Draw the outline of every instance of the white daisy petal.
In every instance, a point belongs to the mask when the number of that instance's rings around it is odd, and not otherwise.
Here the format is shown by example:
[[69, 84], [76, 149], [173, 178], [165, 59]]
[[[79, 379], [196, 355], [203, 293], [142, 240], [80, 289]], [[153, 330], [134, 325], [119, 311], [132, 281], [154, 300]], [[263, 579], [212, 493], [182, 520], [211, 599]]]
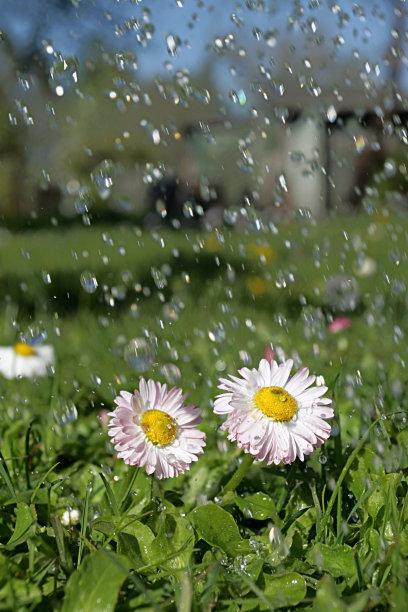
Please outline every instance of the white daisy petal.
[[228, 439], [233, 442], [260, 461], [265, 461], [267, 465], [283, 463], [290, 464], [298, 457], [303, 461], [305, 456], [310, 454], [330, 436], [331, 428], [327, 420], [334, 416], [334, 410], [330, 407], [331, 399], [323, 397], [328, 387], [311, 387], [317, 378], [309, 373], [308, 368], [302, 368], [290, 378], [293, 361], [289, 360], [279, 365], [274, 361], [261, 360], [258, 369], [242, 368], [239, 372], [242, 378], [230, 376], [231, 380], [224, 378], [220, 379], [219, 389], [224, 392], [217, 396], [214, 408], [215, 414], [224, 414], [228, 417], [220, 428], [228, 432]]
[[284, 387], [289, 377], [291, 369], [293, 365], [293, 360], [288, 360], [281, 364], [275, 372], [271, 380], [271, 386], [275, 386]]
[[181, 389], [175, 388], [168, 391], [167, 386], [152, 380], [146, 381], [141, 377], [139, 388], [134, 394], [124, 391], [114, 400], [118, 407], [109, 414], [111, 418], [108, 432], [120, 459], [130, 465], [145, 466], [147, 475], [154, 473], [160, 479], [178, 476], [190, 468], [192, 462], [198, 460], [198, 455], [202, 453], [205, 445], [205, 434], [195, 427], [201, 420], [201, 410], [193, 404], [184, 405], [187, 394], [183, 395]]

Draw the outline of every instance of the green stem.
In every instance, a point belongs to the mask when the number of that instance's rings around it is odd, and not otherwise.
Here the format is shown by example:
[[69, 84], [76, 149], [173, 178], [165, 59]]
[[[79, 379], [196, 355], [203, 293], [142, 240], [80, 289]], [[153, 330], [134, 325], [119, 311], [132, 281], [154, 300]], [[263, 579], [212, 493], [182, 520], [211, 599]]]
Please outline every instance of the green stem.
[[253, 462], [254, 458], [249, 454], [245, 454], [241, 462], [233, 475], [224, 487], [223, 490], [223, 495], [229, 491], [234, 491], [242, 481]]
[[350, 455], [337, 481], [336, 486], [333, 492], [321, 521], [320, 526], [317, 533], [316, 540], [320, 540], [327, 525], [330, 515], [343, 481], [351, 466], [364, 445], [369, 434], [372, 428], [377, 422], [376, 420], [367, 430], [356, 447]]
[[129, 468], [126, 480], [125, 481], [124, 486], [122, 490], [122, 495], [119, 504], [119, 508], [121, 509], [125, 503], [132, 489], [138, 473], [139, 468]]

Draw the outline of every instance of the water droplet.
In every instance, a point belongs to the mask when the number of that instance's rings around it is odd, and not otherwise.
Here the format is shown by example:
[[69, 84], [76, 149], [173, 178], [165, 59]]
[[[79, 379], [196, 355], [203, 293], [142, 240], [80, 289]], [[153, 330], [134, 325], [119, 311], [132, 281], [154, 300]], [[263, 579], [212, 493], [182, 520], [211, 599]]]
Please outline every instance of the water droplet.
[[94, 384], [96, 386], [100, 386], [102, 382], [101, 378], [99, 375], [95, 374], [91, 374], [90, 379], [93, 385]]
[[113, 160], [105, 159], [97, 165], [94, 169], [91, 174], [91, 179], [97, 190], [99, 195], [102, 199], [106, 199], [109, 197], [110, 193], [116, 174], [116, 168]]
[[154, 358], [154, 350], [151, 342], [144, 338], [133, 338], [124, 349], [124, 359], [129, 366], [137, 372], [146, 372], [152, 366]]
[[77, 197], [74, 203], [74, 206], [77, 213], [82, 214], [88, 213], [93, 203], [93, 198], [91, 190], [89, 187], [85, 186], [85, 187], [80, 188], [77, 194]]
[[78, 83], [78, 73], [79, 63], [76, 57], [71, 57], [63, 58], [61, 57], [53, 63], [50, 70], [50, 76], [49, 83], [50, 87], [57, 96], [61, 97], [69, 90], [73, 88]]
[[166, 39], [167, 49], [169, 54], [173, 57], [177, 55], [179, 47], [181, 43], [180, 39], [179, 37], [172, 34], [169, 34]]
[[83, 271], [80, 277], [80, 281], [83, 288], [86, 292], [91, 294], [95, 292], [98, 286], [98, 284], [97, 280], [95, 276], [92, 272], [88, 271]]
[[359, 304], [360, 294], [357, 282], [355, 278], [344, 275], [336, 275], [331, 277], [326, 285], [325, 297], [328, 304], [335, 310], [339, 312], [345, 312], [355, 310]]
[[41, 344], [46, 341], [48, 335], [46, 329], [41, 321], [37, 323], [30, 324], [27, 328], [21, 335], [21, 341], [32, 346], [35, 345]]
[[176, 384], [179, 379], [180, 381], [181, 375], [181, 371], [175, 364], [169, 363], [162, 366], [161, 371], [166, 380], [169, 384]]
[[164, 289], [167, 285], [167, 280], [165, 274], [160, 270], [156, 268], [152, 267], [151, 270], [151, 274], [155, 284], [158, 289]]
[[42, 278], [45, 284], [51, 284], [51, 276], [48, 272], [44, 271], [42, 271]]
[[60, 425], [65, 425], [73, 422], [77, 419], [78, 415], [77, 409], [73, 401], [69, 399], [58, 398], [54, 412], [54, 417], [56, 422]]

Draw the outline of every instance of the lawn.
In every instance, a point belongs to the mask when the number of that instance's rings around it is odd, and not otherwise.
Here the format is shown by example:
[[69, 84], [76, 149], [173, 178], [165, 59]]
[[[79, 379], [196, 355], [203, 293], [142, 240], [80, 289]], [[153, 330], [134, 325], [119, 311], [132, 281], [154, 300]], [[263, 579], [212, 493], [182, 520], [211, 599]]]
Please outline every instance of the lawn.
[[[194, 227], [148, 230], [124, 222], [108, 228], [97, 224], [11, 233], [3, 229], [0, 245], [2, 310], [0, 315], [1, 345], [11, 347], [19, 340], [37, 347], [51, 344], [56, 358], [45, 377], [8, 379], [0, 376], [2, 410], [0, 480], [0, 610], [175, 611], [307, 609], [345, 611], [406, 609], [408, 557], [406, 339], [408, 328], [406, 288], [408, 218], [398, 212], [385, 212], [314, 222], [306, 214], [288, 223], [266, 225], [249, 219], [245, 224], [209, 230]], [[234, 376], [241, 367], [257, 368], [266, 349], [272, 349], [277, 363], [293, 358], [294, 371], [305, 365], [326, 386], [334, 408], [331, 437], [314, 454], [285, 466], [253, 462], [219, 429], [224, 419], [213, 412], [219, 377]], [[161, 480], [118, 459], [107, 432], [106, 416], [119, 392], [138, 389], [140, 376], [181, 388], [202, 411], [206, 447], [191, 469], [177, 477]], [[346, 324], [334, 334], [332, 323], [339, 318]]]

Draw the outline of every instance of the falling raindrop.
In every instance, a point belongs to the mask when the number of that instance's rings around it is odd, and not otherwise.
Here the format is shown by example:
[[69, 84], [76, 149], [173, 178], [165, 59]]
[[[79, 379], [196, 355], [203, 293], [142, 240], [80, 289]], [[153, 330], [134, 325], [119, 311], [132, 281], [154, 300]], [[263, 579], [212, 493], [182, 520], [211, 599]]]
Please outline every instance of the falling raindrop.
[[21, 335], [21, 341], [27, 344], [32, 345], [37, 345], [41, 344], [47, 340], [48, 334], [43, 324], [40, 320], [38, 323], [33, 323], [29, 325], [26, 329]]
[[77, 197], [74, 204], [76, 212], [83, 214], [88, 213], [93, 203], [93, 198], [91, 190], [89, 187], [85, 186], [78, 190]]
[[181, 377], [181, 372], [177, 365], [170, 363], [169, 363], [162, 365], [161, 372], [169, 384], [177, 384]]
[[360, 298], [360, 294], [357, 282], [355, 278], [351, 276], [341, 275], [335, 275], [329, 279], [326, 285], [325, 294], [326, 302], [335, 310], [341, 312], [353, 311], [357, 308]]
[[44, 271], [42, 271], [42, 278], [44, 283], [48, 285], [49, 284], [51, 284], [52, 280], [51, 281], [51, 276], [48, 272]]
[[54, 410], [54, 416], [55, 420], [58, 424], [63, 426], [73, 422], [77, 419], [78, 415], [77, 407], [71, 399], [58, 398]]
[[78, 73], [79, 63], [77, 58], [72, 56], [72, 57], [63, 58], [61, 57], [54, 62], [51, 67], [49, 83], [50, 87], [59, 98], [71, 89], [78, 83]]
[[127, 345], [124, 350], [124, 358], [127, 364], [134, 370], [141, 373], [148, 371], [152, 366], [154, 359], [154, 349], [151, 342], [144, 338], [133, 338]]
[[177, 55], [181, 42], [179, 37], [175, 35], [171, 34], [169, 34], [166, 39], [167, 49], [169, 54], [173, 57]]
[[86, 292], [91, 294], [95, 292], [98, 286], [98, 284], [97, 280], [95, 276], [92, 272], [88, 271], [84, 271], [83, 273], [82, 271], [80, 278], [80, 282], [83, 288]]
[[116, 168], [113, 160], [105, 159], [97, 165], [94, 169], [91, 174], [91, 179], [97, 190], [99, 195], [102, 199], [106, 199], [110, 194], [114, 181], [116, 174]]

